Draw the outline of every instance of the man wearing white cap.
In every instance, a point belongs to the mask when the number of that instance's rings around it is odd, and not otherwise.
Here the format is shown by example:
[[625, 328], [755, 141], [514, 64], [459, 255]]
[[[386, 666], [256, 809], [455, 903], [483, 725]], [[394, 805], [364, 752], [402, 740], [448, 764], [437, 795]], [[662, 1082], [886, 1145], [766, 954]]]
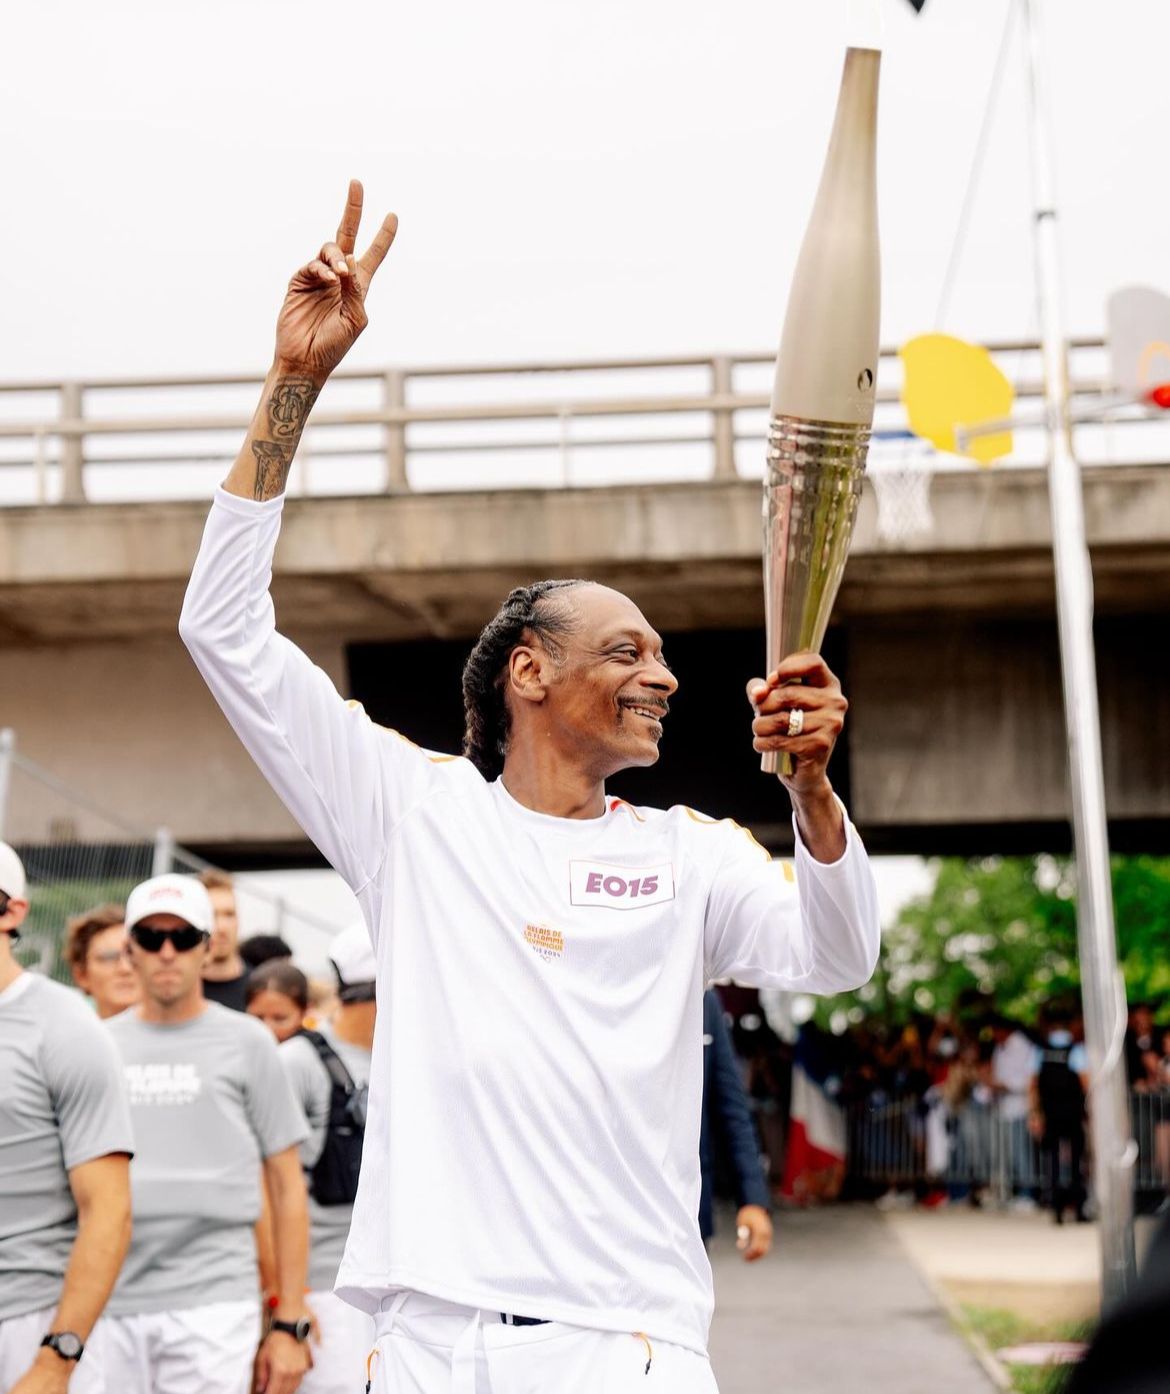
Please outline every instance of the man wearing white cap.
[[106, 1026], [121, 1054], [138, 1144], [132, 1175], [134, 1230], [130, 1250], [105, 1323], [110, 1381], [117, 1394], [248, 1394], [260, 1331], [260, 1295], [253, 1230], [259, 1216], [261, 1163], [271, 1197], [279, 1289], [275, 1319], [257, 1360], [259, 1384], [269, 1394], [293, 1394], [308, 1362], [304, 1299], [307, 1228], [305, 1189], [297, 1149], [307, 1132], [268, 1031], [252, 1018], [204, 1000], [201, 977], [214, 913], [207, 892], [194, 877], [166, 874], [135, 887], [125, 907], [131, 957], [142, 984], [142, 1001]]
[[319, 1325], [312, 1366], [301, 1384], [301, 1394], [348, 1394], [364, 1384], [366, 1358], [375, 1341], [374, 1321], [367, 1313], [339, 1299], [332, 1291], [348, 1237], [360, 1166], [376, 1012], [375, 991], [376, 963], [365, 924], [358, 923], [337, 934], [328, 951], [336, 974], [339, 1006], [328, 1028], [297, 1034], [280, 1048], [281, 1058], [310, 1127], [310, 1137], [300, 1150], [309, 1190], [310, 1236], [309, 1305]]
[[42, 976], [22, 970], [11, 950], [29, 908], [24, 869], [12, 847], [0, 842], [0, 1370], [0, 1389], [14, 1394], [104, 1394], [101, 1336], [90, 1337], [114, 1284], [129, 1241], [131, 1125], [117, 1057], [102, 1027], [78, 994]]

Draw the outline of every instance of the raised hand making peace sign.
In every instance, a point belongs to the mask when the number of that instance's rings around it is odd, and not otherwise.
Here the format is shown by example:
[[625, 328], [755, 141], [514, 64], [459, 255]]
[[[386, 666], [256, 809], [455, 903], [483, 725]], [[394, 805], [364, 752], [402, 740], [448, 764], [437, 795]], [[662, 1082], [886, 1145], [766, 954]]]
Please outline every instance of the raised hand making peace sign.
[[322, 384], [344, 356], [368, 322], [364, 302], [371, 280], [390, 248], [397, 230], [397, 216], [389, 214], [360, 260], [353, 255], [363, 209], [363, 188], [359, 181], [351, 179], [345, 208], [334, 241], [327, 241], [313, 260], [293, 274], [277, 323], [276, 358], [286, 371], [302, 373]]
[[390, 213], [360, 260], [353, 255], [364, 202], [361, 182], [351, 179], [345, 209], [334, 241], [325, 242], [317, 256], [293, 275], [277, 323], [275, 360], [267, 377], [263, 395], [244, 444], [223, 485], [228, 492], [263, 502], [282, 494], [306, 421], [321, 388], [366, 326], [365, 298], [373, 277], [395, 238], [397, 217]]

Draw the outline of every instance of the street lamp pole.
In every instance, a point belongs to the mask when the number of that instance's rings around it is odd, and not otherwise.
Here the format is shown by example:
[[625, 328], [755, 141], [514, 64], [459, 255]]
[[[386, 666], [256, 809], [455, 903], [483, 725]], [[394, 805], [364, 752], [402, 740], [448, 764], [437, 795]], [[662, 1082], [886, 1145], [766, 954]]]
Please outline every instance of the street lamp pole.
[[1048, 471], [1058, 625], [1061, 656], [1077, 881], [1077, 922], [1086, 1036], [1092, 1076], [1089, 1106], [1095, 1194], [1100, 1223], [1103, 1302], [1108, 1307], [1125, 1294], [1135, 1275], [1132, 1186], [1134, 1155], [1123, 1047], [1126, 1018], [1124, 985], [1117, 963], [1093, 633], [1093, 583], [1086, 537], [1080, 469], [1073, 450], [1049, 119], [1039, 11], [1041, 0], [1016, 0], [1022, 11], [1028, 79], [1034, 208], [1034, 246], [1042, 335], [1049, 450]]

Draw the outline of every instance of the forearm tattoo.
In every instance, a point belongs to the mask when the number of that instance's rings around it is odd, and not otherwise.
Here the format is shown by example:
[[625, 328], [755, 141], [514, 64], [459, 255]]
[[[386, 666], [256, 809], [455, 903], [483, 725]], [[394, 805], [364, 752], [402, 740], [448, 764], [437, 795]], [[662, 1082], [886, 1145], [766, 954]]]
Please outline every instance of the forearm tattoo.
[[268, 402], [267, 413], [273, 436], [279, 438], [290, 438], [298, 439], [320, 390], [311, 379], [299, 377], [278, 378]]
[[265, 441], [253, 441], [252, 450], [256, 465], [256, 475], [254, 487], [254, 498], [258, 501], [265, 501], [275, 497], [284, 491], [293, 456], [294, 446], [286, 443]]
[[311, 379], [300, 377], [278, 378], [266, 403], [266, 415], [273, 440], [252, 440], [252, 450], [256, 465], [254, 499], [265, 502], [283, 492], [294, 455], [309, 414], [321, 390]]

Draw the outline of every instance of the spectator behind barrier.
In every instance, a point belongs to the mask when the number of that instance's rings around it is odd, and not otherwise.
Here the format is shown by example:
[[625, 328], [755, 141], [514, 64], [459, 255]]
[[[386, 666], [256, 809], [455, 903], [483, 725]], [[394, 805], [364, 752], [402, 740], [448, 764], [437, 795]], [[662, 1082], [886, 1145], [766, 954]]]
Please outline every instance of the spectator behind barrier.
[[131, 964], [123, 905], [105, 903], [91, 908], [70, 919], [66, 928], [65, 954], [73, 979], [80, 990], [92, 999], [99, 1018], [105, 1020], [138, 1003], [141, 993], [140, 984]]

